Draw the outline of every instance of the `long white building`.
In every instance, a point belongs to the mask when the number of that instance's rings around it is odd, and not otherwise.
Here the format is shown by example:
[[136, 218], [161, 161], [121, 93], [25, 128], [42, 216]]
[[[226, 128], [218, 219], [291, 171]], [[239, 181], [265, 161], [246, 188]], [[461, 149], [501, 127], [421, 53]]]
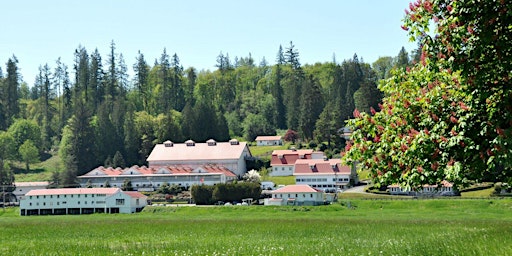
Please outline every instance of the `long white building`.
[[133, 166], [125, 169], [109, 167], [107, 168], [100, 166], [85, 174], [77, 177], [81, 187], [85, 187], [89, 186], [96, 187], [104, 187], [107, 182], [112, 187], [121, 188], [126, 179], [130, 181], [134, 189], [138, 191], [154, 191], [164, 184], [175, 185], [181, 187], [188, 188], [194, 185], [212, 185], [231, 182], [237, 179], [236, 175], [224, 166], [212, 165], [205, 165], [194, 168], [189, 166], [177, 165], [152, 168], [144, 166]]
[[119, 188], [64, 188], [62, 189], [44, 189], [32, 190], [25, 194], [20, 201], [20, 215], [24, 216], [35, 215], [54, 215], [77, 214], [106, 213], [132, 213], [140, 211], [147, 205], [147, 197], [138, 192], [129, 191], [123, 191]]

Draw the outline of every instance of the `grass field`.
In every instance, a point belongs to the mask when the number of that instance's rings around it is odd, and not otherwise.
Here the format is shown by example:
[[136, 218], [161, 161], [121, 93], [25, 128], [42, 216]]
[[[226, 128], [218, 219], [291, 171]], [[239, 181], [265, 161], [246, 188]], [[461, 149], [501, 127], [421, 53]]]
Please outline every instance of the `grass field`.
[[232, 207], [147, 207], [143, 213], [130, 215], [108, 215], [102, 214], [75, 216], [41, 216], [19, 217], [16, 209], [8, 209], [5, 213], [0, 210], [0, 237], [2, 241], [0, 255], [295, 255], [509, 255], [512, 251], [512, 199], [492, 200], [449, 199], [429, 200], [352, 200], [344, 199], [339, 203], [330, 206], [308, 207], [266, 207], [262, 206]]

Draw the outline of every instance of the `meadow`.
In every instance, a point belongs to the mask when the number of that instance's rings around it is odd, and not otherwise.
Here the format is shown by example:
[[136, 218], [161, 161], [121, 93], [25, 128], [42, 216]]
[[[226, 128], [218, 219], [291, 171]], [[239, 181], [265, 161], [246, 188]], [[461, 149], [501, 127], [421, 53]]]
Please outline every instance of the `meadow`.
[[343, 199], [334, 205], [313, 207], [229, 206], [205, 207], [147, 207], [142, 213], [129, 215], [117, 214], [113, 215], [101, 214], [74, 216], [40, 216], [20, 217], [16, 207], [0, 212], [0, 255], [510, 255], [512, 251], [512, 199], [479, 199], [380, 200]]

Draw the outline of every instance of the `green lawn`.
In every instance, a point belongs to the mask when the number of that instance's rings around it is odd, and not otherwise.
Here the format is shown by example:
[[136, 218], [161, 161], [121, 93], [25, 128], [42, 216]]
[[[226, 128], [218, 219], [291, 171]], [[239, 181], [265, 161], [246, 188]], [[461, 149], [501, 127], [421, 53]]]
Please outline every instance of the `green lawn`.
[[42, 162], [35, 164], [30, 164], [30, 171], [26, 172], [24, 163], [14, 162], [15, 172], [15, 182], [40, 181], [47, 181], [51, 178], [53, 171], [58, 171], [62, 170], [62, 165], [61, 167], [60, 159], [58, 155], [54, 155]]
[[235, 207], [148, 207], [143, 213], [130, 215], [109, 215], [101, 214], [77, 216], [37, 216], [23, 217], [17, 216], [17, 210], [0, 211], [1, 240], [0, 255], [195, 255], [509, 255], [512, 250], [512, 199], [490, 200], [442, 199], [436, 200], [343, 200], [335, 205], [312, 207], [269, 207], [263, 206]]

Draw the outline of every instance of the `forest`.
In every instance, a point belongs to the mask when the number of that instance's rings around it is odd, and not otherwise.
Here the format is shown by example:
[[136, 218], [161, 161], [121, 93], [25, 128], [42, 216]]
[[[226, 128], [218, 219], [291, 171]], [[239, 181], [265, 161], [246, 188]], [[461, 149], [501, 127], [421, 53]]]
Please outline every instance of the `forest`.
[[74, 52], [74, 62], [69, 65], [58, 59], [52, 64], [42, 64], [32, 86], [21, 79], [20, 68], [24, 62], [13, 56], [7, 60], [5, 72], [0, 69], [0, 179], [3, 184], [13, 184], [12, 161], [24, 162], [28, 171], [29, 165], [55, 154], [59, 154], [64, 171], [55, 174], [54, 181], [63, 184], [72, 184], [75, 177], [99, 165], [119, 167], [143, 164], [155, 144], [168, 140], [178, 143], [190, 139], [201, 143], [211, 138], [220, 141], [238, 138], [251, 142], [259, 135], [272, 135], [294, 130], [301, 142], [325, 143], [327, 154], [339, 153], [345, 143], [337, 132], [353, 114], [354, 109], [367, 112], [377, 107], [383, 95], [377, 88], [379, 80], [389, 77], [392, 69], [403, 68], [411, 63], [409, 55], [403, 47], [395, 57], [382, 57], [372, 64], [366, 63], [356, 55], [340, 62], [334, 57], [330, 63], [301, 64], [298, 50], [291, 41], [284, 49], [280, 44], [277, 50], [275, 65], [269, 65], [264, 57], [258, 63], [250, 56], [230, 58], [228, 53], [220, 53], [216, 60], [216, 70], [198, 70], [193, 67], [184, 69], [177, 54], [171, 54], [164, 48], [160, 57], [151, 65], [140, 50], [132, 65], [133, 77], [128, 76], [129, 67], [112, 40], [107, 57], [101, 56], [98, 50], [90, 51], [79, 45]]

